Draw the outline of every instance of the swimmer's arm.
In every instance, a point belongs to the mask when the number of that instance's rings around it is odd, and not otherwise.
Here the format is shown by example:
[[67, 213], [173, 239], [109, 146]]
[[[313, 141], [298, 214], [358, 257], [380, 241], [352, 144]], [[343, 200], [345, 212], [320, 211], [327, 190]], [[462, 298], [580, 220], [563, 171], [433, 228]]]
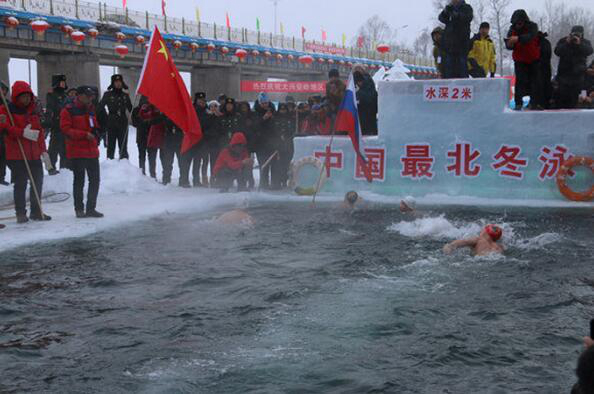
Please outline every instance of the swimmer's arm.
[[470, 238], [472, 239], [458, 240], [448, 244], [444, 247], [444, 253], [449, 254], [458, 249], [467, 247], [469, 248], [473, 248], [477, 245], [478, 241], [478, 238]]

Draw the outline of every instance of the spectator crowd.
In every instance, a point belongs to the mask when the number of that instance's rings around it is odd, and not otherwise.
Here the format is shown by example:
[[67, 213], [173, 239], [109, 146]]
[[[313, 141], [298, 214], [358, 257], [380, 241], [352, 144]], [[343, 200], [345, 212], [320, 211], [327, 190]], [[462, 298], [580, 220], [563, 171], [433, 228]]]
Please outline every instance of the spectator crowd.
[[[533, 110], [554, 109], [594, 108], [594, 61], [588, 65], [588, 57], [593, 54], [592, 44], [584, 35], [584, 26], [573, 26], [566, 37], [562, 38], [553, 49], [546, 32], [542, 32], [537, 24], [531, 20], [525, 10], [519, 9], [513, 13], [505, 40], [505, 48], [512, 52], [515, 75], [515, 110], [521, 110], [524, 106], [523, 97], [530, 96], [529, 108]], [[479, 32], [471, 37], [471, 23], [474, 17], [472, 7], [464, 0], [450, 0], [439, 16], [439, 20], [445, 27], [438, 27], [431, 32], [434, 45], [433, 55], [439, 72], [445, 79], [495, 77], [497, 69], [496, 48], [490, 36], [490, 26], [486, 21], [480, 24]], [[552, 65], [553, 55], [557, 56], [559, 61], [556, 75], [552, 75]]]

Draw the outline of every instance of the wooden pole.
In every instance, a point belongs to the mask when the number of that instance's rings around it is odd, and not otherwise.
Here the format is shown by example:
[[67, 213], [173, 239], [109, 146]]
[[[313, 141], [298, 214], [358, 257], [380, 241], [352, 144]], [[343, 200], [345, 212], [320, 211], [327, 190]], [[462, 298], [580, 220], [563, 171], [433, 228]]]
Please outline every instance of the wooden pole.
[[[17, 138], [18, 145], [26, 168], [34, 195], [37, 201], [42, 219], [44, 218], [44, 213], [42, 207], [41, 199], [34, 179], [32, 173], [31, 169], [25, 154], [20, 138]], [[7, 101], [3, 91], [0, 88], [0, 95], [3, 103], [6, 109], [10, 122], [13, 127], [15, 126], [15, 122]]]
[[[326, 156], [321, 169], [320, 175], [316, 184], [316, 188], [313, 197], [312, 202], [312, 206], [315, 206], [317, 196], [321, 188], [321, 183], [324, 171], [326, 170], [326, 167], [327, 163], [330, 159]], [[332, 146], [335, 135], [335, 133], [334, 129], [333, 129], [329, 145], [330, 151], [331, 151]]]

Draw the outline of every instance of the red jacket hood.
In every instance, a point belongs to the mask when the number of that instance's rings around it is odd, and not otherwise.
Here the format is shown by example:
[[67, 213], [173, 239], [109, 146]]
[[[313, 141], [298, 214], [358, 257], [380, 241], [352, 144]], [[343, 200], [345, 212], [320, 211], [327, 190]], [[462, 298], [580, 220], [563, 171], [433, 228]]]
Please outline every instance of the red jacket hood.
[[16, 105], [18, 96], [25, 93], [29, 93], [33, 96], [34, 96], [33, 92], [29, 84], [23, 81], [18, 81], [13, 84], [12, 91], [12, 95], [11, 97], [12, 103]]
[[230, 144], [231, 146], [238, 145], [247, 145], [247, 140], [244, 134], [240, 132], [236, 132], [238, 133], [233, 134]]

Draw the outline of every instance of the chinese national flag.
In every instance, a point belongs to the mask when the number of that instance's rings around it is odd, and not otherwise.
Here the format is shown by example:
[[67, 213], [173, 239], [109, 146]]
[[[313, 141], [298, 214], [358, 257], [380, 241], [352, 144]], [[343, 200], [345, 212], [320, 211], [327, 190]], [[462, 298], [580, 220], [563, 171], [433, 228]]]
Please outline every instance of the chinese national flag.
[[146, 56], [138, 88], [137, 93], [147, 97], [150, 102], [184, 132], [184, 137], [182, 145], [182, 153], [186, 152], [202, 139], [202, 130], [195, 110], [184, 82], [176, 67], [164, 41], [157, 27], [155, 27]]

